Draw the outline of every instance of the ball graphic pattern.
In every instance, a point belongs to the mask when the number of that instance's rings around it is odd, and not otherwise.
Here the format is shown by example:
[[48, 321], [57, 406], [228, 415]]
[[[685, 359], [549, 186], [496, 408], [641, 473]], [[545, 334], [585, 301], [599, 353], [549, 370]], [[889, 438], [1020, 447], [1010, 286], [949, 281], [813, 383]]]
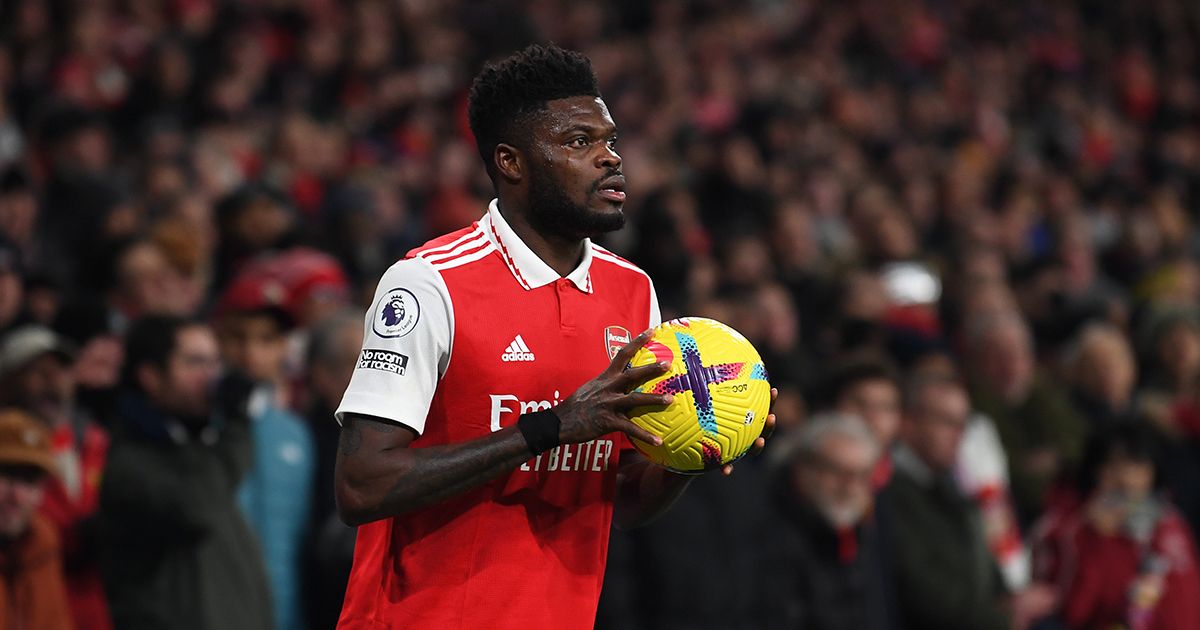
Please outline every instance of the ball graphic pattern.
[[636, 353], [629, 368], [661, 361], [671, 364], [667, 373], [644, 384], [635, 391], [675, 395], [669, 406], [643, 407], [632, 410], [630, 415], [632, 422], [663, 438], [663, 443], [660, 447], [633, 439], [634, 446], [652, 461], [677, 472], [698, 473], [730, 463], [745, 454], [762, 432], [770, 404], [770, 385], [760, 355], [746, 338], [729, 326], [707, 318], [682, 318], [665, 322], [657, 327], [648, 343]]

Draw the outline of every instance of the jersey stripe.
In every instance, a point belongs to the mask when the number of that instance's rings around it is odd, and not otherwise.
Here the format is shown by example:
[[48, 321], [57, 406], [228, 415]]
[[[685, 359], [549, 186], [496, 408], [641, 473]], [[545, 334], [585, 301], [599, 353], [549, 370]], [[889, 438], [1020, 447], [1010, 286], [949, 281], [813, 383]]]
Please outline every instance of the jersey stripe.
[[431, 263], [435, 269], [440, 271], [455, 268], [484, 258], [491, 253], [498, 250], [489, 242], [477, 251], [448, 260]]
[[594, 249], [593, 254], [594, 258], [600, 259], [637, 272], [642, 275], [648, 277], [644, 271], [632, 263], [609, 252], [598, 246], [593, 245]]
[[484, 233], [479, 227], [475, 228], [457, 239], [448, 243], [417, 252], [415, 255], [420, 256], [439, 255], [455, 248], [467, 240], [472, 239]]
[[481, 232], [475, 238], [465, 242], [449, 252], [434, 254], [423, 254], [421, 255], [432, 263], [436, 263], [447, 262], [461, 255], [470, 253], [487, 244], [487, 235]]
[[507, 251], [496, 230], [494, 224], [489, 223], [493, 242], [498, 245], [502, 257], [505, 263], [509, 268], [523, 288], [527, 290], [531, 288], [529, 284], [525, 279]]

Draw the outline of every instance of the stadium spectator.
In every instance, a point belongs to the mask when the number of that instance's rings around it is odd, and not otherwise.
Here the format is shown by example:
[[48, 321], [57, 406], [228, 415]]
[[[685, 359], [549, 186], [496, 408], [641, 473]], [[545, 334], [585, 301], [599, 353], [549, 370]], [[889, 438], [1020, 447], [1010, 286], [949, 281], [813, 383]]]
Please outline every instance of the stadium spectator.
[[4, 239], [0, 238], [0, 331], [5, 330], [19, 323], [26, 307], [25, 300], [24, 274], [20, 261], [21, 253]]
[[1135, 356], [1127, 338], [1120, 330], [1109, 324], [1090, 324], [1080, 331], [1068, 349], [1064, 361], [1065, 378], [1071, 389], [1071, 399], [1080, 415], [1089, 426], [1089, 433], [1103, 430], [1112, 425], [1132, 418], [1134, 411], [1134, 390], [1137, 379]]
[[[610, 536], [610, 553], [595, 627], [613, 630], [683, 630], [699, 627], [719, 627], [731, 630], [751, 630], [762, 627], [760, 616], [764, 585], [762, 569], [763, 553], [770, 553], [763, 537], [772, 523], [766, 466], [756, 458], [745, 457], [737, 463], [737, 473], [727, 478], [719, 475], [703, 475], [692, 479], [687, 492], [678, 498], [669, 510], [653, 522], [635, 529], [613, 531]], [[695, 545], [704, 540], [727, 540], [727, 554], [695, 554]], [[712, 510], [714, 505], [726, 506], [721, 510]]]
[[1032, 339], [1027, 327], [1018, 314], [1010, 313], [972, 322], [967, 333], [967, 370], [971, 385], [974, 407], [994, 421], [1009, 460], [1013, 492], [1020, 522], [1026, 527], [1043, 511], [1046, 494], [1055, 478], [1078, 460], [1086, 428], [1065, 396], [1053, 382], [1038, 374]]
[[881, 500], [890, 507], [893, 542], [890, 546], [901, 618], [905, 627], [936, 629], [1025, 627], [1031, 621], [1049, 613], [1054, 603], [1052, 593], [1041, 587], [1016, 594], [1009, 608], [1007, 589], [987, 545], [978, 508], [964, 496], [952, 475], [971, 409], [965, 390], [957, 382], [936, 377], [919, 377], [908, 386], [900, 444], [894, 452], [895, 473]]
[[824, 630], [868, 628], [883, 630], [899, 627], [892, 583], [879, 528], [872, 517], [874, 470], [881, 451], [872, 431], [856, 416], [838, 413], [813, 417], [804, 427], [774, 444], [773, 459], [780, 462], [774, 497], [776, 520], [767, 538], [763, 588], [768, 595], [761, 607], [766, 614], [761, 627]]
[[50, 448], [50, 436], [43, 426], [23, 412], [7, 409], [0, 412], [0, 575], [4, 588], [0, 589], [0, 630], [17, 630], [32, 628], [51, 630], [72, 630], [73, 626], [63, 578], [59, 542], [54, 526], [37, 513], [48, 480], [56, 467]]
[[95, 533], [95, 520], [99, 507], [99, 489], [109, 444], [109, 435], [76, 401], [76, 385], [72, 369], [74, 362], [73, 350], [67, 341], [48, 329], [32, 323], [11, 331], [0, 340], [0, 405], [19, 408], [41, 422], [49, 431], [55, 474], [43, 482], [43, 499], [38, 512], [55, 528], [60, 545], [70, 612], [77, 630], [104, 630], [112, 627], [99, 567]]
[[328, 421], [336, 408], [358, 361], [363, 333], [363, 314], [343, 309], [318, 322], [313, 329], [307, 349], [305, 382], [307, 398], [305, 414], [315, 447], [315, 473], [313, 477], [311, 515], [308, 522], [309, 540], [306, 562], [305, 612], [311, 628], [335, 627], [342, 606], [344, 589], [352, 566], [355, 529], [345, 525], [337, 515], [333, 485], [327, 482], [333, 478], [338, 444], [339, 426]]
[[1142, 386], [1137, 395], [1138, 414], [1155, 428], [1161, 439], [1163, 482], [1192, 528], [1193, 533], [1200, 531], [1200, 388], [1200, 322], [1191, 308], [1169, 308], [1148, 314], [1140, 335], [1139, 351], [1144, 366]]
[[[1003, 440], [1024, 526], [1042, 514], [1044, 489], [1071, 467], [1093, 422], [1061, 423], [1080, 388], [1058, 363], [1084, 324], [1110, 323], [1138, 349], [1140, 379], [1130, 421], [1155, 425], [1163, 444], [1162, 481], [1190, 523], [1200, 526], [1199, 329], [1185, 313], [1200, 301], [1196, 211], [1200, 189], [1200, 6], [1189, 0], [1143, 3], [929, 2], [674, 0], [654, 3], [547, 0], [534, 3], [424, 2], [235, 2], [228, 0], [81, 3], [22, 0], [0, 4], [0, 332], [31, 322], [50, 324], [77, 345], [77, 404], [107, 418], [115, 407], [120, 335], [141, 310], [205, 315], [244, 263], [264, 251], [301, 243], [334, 256], [350, 281], [351, 302], [366, 309], [378, 277], [403, 254], [444, 229], [479, 217], [492, 188], [483, 169], [473, 168], [465, 88], [475, 68], [535, 41], [557, 41], [593, 58], [612, 117], [621, 124], [621, 152], [629, 173], [626, 229], [598, 241], [650, 272], [665, 315], [707, 315], [739, 326], [762, 350], [778, 387], [780, 426], [803, 425], [806, 392], [850, 349], [868, 349], [895, 362], [903, 379], [927, 348], [952, 348], [976, 397], [958, 468], [994, 459], [968, 455], [976, 420], [991, 416]], [[1023, 415], [994, 401], [979, 377], [993, 352], [975, 352], [976, 333], [1016, 312], [1032, 337], [1033, 390], [1059, 402]], [[922, 269], [945, 290], [933, 303], [898, 304], [895, 268]], [[246, 190], [277, 190], [275, 205], [246, 212], [239, 238], [216, 209]], [[296, 321], [288, 359], [299, 364], [312, 318]], [[111, 262], [130, 242], [156, 244], [162, 256], [138, 245], [122, 266]], [[292, 379], [307, 370], [289, 364]]]
[[213, 387], [221, 369], [218, 342], [208, 326], [169, 316], [153, 316], [138, 321], [127, 335], [120, 416], [101, 487], [100, 538], [102, 569], [116, 628], [268, 630], [271, 626], [271, 601], [260, 548], [237, 503], [237, 491], [252, 462], [254, 444], [249, 431], [248, 404], [253, 385], [246, 377], [232, 374]]
[[302, 419], [283, 405], [288, 393], [285, 368], [286, 354], [286, 334], [293, 321], [282, 305], [283, 289], [280, 285], [256, 276], [241, 276], [235, 279], [217, 304], [216, 331], [225, 364], [250, 378], [256, 385], [251, 404], [251, 433], [254, 446], [253, 463], [242, 482], [238, 501], [258, 537], [270, 582], [277, 628], [305, 628], [301, 597], [301, 571], [304, 545], [307, 538], [315, 457], [311, 432]]
[[1155, 490], [1160, 484], [1153, 436], [1145, 426], [1125, 423], [1100, 432], [1090, 443], [1079, 479], [1079, 500], [1064, 513], [1047, 515], [1046, 538], [1040, 546], [1045, 557], [1039, 559], [1047, 578], [1058, 583], [1063, 593], [1061, 616], [1068, 628], [1078, 629], [1120, 626], [1140, 630], [1200, 627], [1200, 575], [1194, 538], [1170, 502]]
[[840, 412], [861, 418], [872, 432], [880, 454], [875, 459], [875, 469], [871, 476], [874, 489], [879, 490], [886, 486], [892, 472], [890, 452], [899, 435], [901, 412], [901, 393], [896, 370], [883, 359], [869, 356], [853, 356], [845, 359], [831, 370], [829, 393], [833, 408]]
[[[954, 470], [954, 476], [964, 495], [973, 501], [979, 511], [987, 545], [999, 567], [1007, 588], [1011, 591], [1023, 590], [1031, 581], [1030, 555], [1018, 525], [1015, 508], [1010, 488], [1008, 459], [993, 421], [983, 414], [973, 410], [964, 429]], [[952, 356], [941, 350], [930, 350], [916, 359], [909, 368], [909, 379], [931, 378], [957, 381], [960, 377], [958, 368]]]

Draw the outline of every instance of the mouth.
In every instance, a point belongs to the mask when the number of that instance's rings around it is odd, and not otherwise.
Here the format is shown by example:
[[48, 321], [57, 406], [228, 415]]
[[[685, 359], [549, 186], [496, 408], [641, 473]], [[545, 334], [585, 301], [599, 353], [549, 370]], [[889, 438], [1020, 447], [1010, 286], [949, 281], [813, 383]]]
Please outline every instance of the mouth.
[[625, 178], [620, 175], [604, 179], [598, 186], [597, 194], [601, 197], [609, 201], [616, 203], [622, 203], [626, 200], [625, 185]]

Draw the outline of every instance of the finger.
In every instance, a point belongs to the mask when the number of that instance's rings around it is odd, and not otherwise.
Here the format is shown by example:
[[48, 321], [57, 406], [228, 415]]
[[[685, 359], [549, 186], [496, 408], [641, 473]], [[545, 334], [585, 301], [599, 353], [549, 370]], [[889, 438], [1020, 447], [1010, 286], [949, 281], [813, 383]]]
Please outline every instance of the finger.
[[722, 474], [725, 476], [729, 476], [733, 473], [734, 468], [733, 464], [727, 464], [722, 467]]
[[776, 427], [776, 417], [774, 413], [770, 413], [766, 418], [763, 429], [760, 435], [764, 438], [771, 438]]
[[623, 421], [619, 429], [629, 437], [647, 443], [657, 446], [661, 446], [662, 442], [662, 438], [653, 434], [632, 422], [628, 421]]
[[641, 385], [646, 382], [664, 374], [669, 370], [670, 364], [666, 362], [657, 362], [646, 365], [631, 368], [617, 375], [614, 381], [615, 386], [621, 391], [629, 391]]
[[642, 348], [649, 340], [653, 333], [653, 329], [647, 329], [635, 337], [627, 344], [619, 350], [613, 359], [607, 371], [613, 374], [618, 374], [627, 366], [638, 350]]
[[754, 442], [749, 450], [749, 456], [756, 456], [760, 454], [765, 447], [766, 441], [763, 437], [759, 437]]
[[643, 406], [664, 406], [673, 403], [673, 395], [667, 394], [655, 394], [634, 392], [622, 396], [614, 400], [612, 404], [616, 409], [625, 410]]
[[776, 388], [772, 387], [770, 391], [770, 401], [769, 410], [773, 411], [776, 400], [778, 396], [778, 391]]

